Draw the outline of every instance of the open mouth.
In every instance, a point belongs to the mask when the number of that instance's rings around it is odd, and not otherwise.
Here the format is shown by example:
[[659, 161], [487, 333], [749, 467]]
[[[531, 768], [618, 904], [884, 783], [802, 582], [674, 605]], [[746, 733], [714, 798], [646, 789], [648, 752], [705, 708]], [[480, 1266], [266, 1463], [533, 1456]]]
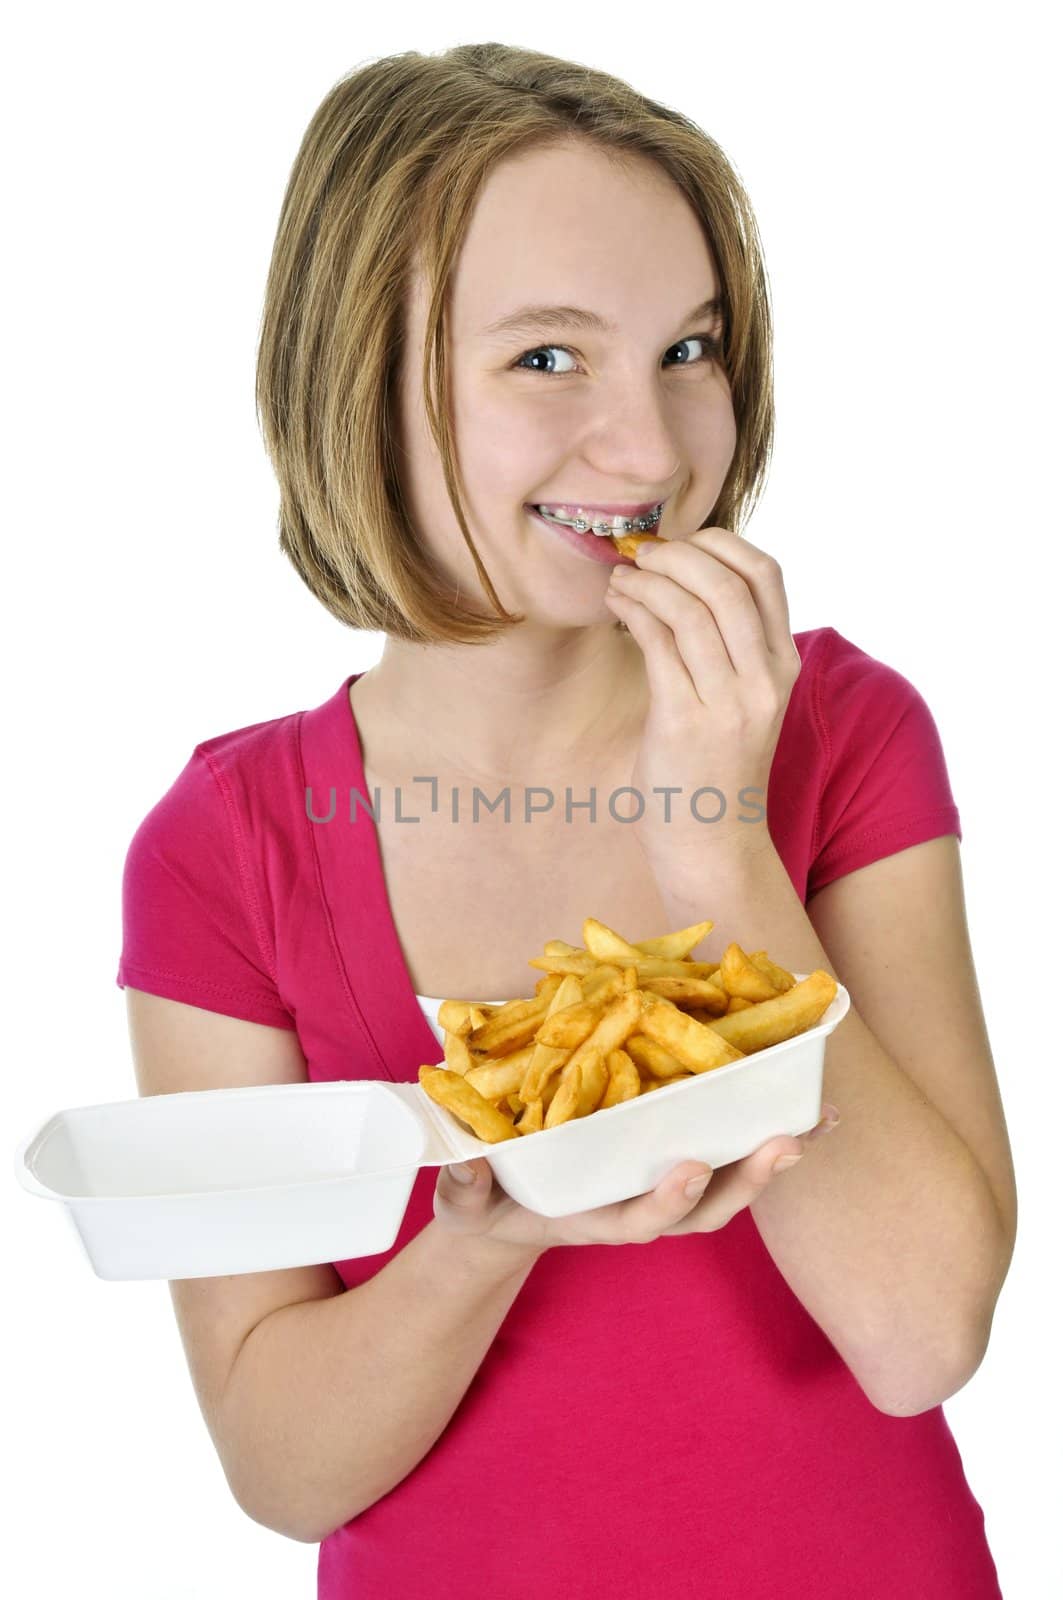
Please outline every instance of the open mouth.
[[600, 534], [597, 530], [581, 529], [576, 525], [586, 519], [566, 518], [547, 515], [541, 506], [526, 504], [524, 508], [529, 517], [550, 531], [555, 539], [569, 546], [578, 556], [595, 563], [605, 565], [634, 564], [631, 556], [622, 552], [617, 543], [625, 534], [638, 532], [651, 533], [660, 520], [660, 507], [642, 517], [635, 518], [617, 517], [601, 517], [602, 522], [617, 525]]
[[601, 513], [592, 513], [585, 517], [566, 515], [545, 505], [533, 505], [528, 508], [550, 523], [568, 527], [579, 533], [591, 533], [598, 538], [611, 538], [617, 535], [639, 531], [654, 531], [660, 522], [663, 510], [663, 502], [658, 504], [650, 511], [634, 517]]

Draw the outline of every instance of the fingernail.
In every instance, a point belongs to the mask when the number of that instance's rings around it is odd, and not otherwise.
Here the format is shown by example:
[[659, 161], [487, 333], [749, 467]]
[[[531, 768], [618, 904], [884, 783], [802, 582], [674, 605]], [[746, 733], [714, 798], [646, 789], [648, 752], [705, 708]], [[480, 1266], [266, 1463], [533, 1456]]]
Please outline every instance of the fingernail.
[[712, 1175], [711, 1172], [702, 1176], [694, 1177], [684, 1185], [684, 1193], [687, 1198], [693, 1199], [699, 1198], [704, 1192]]
[[[821, 1137], [828, 1133], [838, 1126], [840, 1122], [840, 1116], [832, 1106], [825, 1116], [824, 1120], [806, 1135], [806, 1140], [813, 1140]], [[831, 1116], [829, 1112], [835, 1113]]]
[[452, 1165], [449, 1170], [456, 1181], [462, 1184], [472, 1184], [475, 1180], [475, 1174], [467, 1164]]
[[799, 1154], [789, 1154], [781, 1157], [775, 1162], [772, 1168], [772, 1175], [778, 1174], [796, 1164], [803, 1157]]

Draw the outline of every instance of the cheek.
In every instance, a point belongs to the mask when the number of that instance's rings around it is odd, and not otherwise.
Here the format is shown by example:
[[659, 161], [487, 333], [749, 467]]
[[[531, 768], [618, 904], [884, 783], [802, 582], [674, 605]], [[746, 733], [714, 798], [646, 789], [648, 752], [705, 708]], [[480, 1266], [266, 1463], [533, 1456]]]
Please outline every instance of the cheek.
[[721, 383], [710, 396], [700, 395], [698, 407], [693, 407], [683, 418], [676, 442], [694, 471], [704, 475], [707, 487], [711, 479], [721, 485], [730, 467], [737, 445], [737, 429], [729, 391]]
[[[495, 452], [501, 458], [516, 460], [555, 445], [558, 434], [571, 430], [573, 419], [571, 408], [561, 403], [564, 397], [552, 394], [549, 404], [543, 403], [547, 396], [532, 383], [521, 385], [514, 374], [496, 374], [491, 381], [472, 381], [465, 383], [455, 376], [453, 402], [458, 436], [463, 448], [482, 456], [487, 451]], [[548, 380], [540, 380], [545, 388]]]
[[734, 419], [733, 414], [729, 415], [729, 430], [727, 436], [727, 444], [723, 468], [725, 475], [731, 466], [737, 447], [737, 430]]

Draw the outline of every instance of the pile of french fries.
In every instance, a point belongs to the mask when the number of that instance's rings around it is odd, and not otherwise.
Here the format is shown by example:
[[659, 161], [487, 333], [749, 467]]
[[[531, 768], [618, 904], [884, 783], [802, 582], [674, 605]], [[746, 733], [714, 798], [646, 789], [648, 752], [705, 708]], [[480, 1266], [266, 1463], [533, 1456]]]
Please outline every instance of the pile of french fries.
[[447, 998], [439, 1008], [445, 1066], [420, 1065], [418, 1078], [425, 1091], [484, 1142], [493, 1143], [549, 1129], [724, 1065], [795, 1036], [816, 1025], [836, 995], [837, 982], [821, 969], [799, 982], [761, 951], [749, 954], [732, 942], [718, 964], [694, 962], [689, 954], [715, 926], [711, 920], [659, 937], [631, 943], [595, 918], [583, 922], [584, 949], [554, 939], [528, 964], [544, 972], [533, 998], [492, 1005]]

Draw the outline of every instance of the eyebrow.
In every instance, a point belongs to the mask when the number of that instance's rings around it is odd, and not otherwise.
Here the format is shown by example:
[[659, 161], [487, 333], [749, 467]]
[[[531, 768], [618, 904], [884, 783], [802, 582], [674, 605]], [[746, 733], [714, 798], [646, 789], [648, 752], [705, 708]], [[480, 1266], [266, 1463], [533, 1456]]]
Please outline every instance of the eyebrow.
[[[611, 334], [619, 331], [616, 325], [601, 317], [598, 313], [583, 308], [559, 305], [527, 305], [494, 321], [481, 331], [481, 337], [517, 332], [529, 335], [546, 331], [563, 331], [573, 328]], [[720, 296], [713, 296], [694, 307], [679, 323], [681, 328], [700, 318], [719, 315], [721, 308]]]

